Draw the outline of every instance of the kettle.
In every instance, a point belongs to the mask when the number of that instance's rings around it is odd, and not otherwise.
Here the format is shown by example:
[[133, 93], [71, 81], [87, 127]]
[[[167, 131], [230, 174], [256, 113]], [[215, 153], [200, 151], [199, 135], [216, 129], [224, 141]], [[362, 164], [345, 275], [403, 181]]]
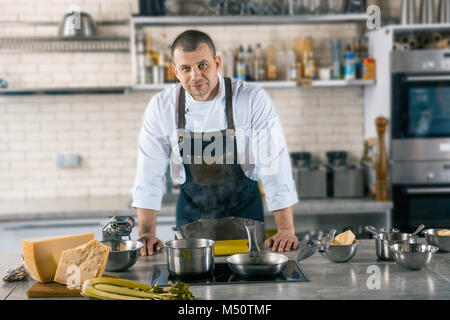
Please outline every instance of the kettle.
[[88, 13], [84, 12], [72, 12], [66, 14], [63, 18], [59, 26], [58, 36], [63, 37], [91, 37], [97, 34], [96, 26], [92, 18]]

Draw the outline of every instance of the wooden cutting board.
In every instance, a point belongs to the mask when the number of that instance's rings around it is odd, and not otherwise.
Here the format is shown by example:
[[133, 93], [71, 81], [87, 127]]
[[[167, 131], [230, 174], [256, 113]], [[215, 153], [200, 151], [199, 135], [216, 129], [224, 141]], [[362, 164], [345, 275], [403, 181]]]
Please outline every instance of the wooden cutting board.
[[[65, 285], [56, 282], [44, 283], [36, 282], [27, 292], [27, 297], [32, 298], [41, 298], [72, 297], [82, 297], [81, 293], [81, 289], [70, 289]], [[119, 278], [120, 276], [117, 274], [104, 274], [103, 277]]]

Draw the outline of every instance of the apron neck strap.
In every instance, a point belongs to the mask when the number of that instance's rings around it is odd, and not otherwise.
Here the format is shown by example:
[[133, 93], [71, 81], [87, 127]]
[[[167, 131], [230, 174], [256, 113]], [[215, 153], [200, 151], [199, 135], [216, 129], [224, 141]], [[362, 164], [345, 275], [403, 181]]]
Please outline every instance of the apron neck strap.
[[[226, 111], [227, 123], [227, 129], [235, 129], [234, 125], [232, 105], [232, 90], [231, 79], [227, 77], [224, 78], [225, 86]], [[185, 115], [185, 90], [181, 85], [180, 88], [178, 102], [178, 129], [185, 129], [186, 122]]]

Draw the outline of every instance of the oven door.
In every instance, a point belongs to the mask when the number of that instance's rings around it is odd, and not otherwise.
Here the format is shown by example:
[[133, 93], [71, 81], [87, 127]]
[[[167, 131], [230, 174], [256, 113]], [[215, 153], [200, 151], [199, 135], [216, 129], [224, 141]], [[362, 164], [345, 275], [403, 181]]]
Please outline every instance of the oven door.
[[428, 228], [450, 228], [450, 184], [447, 185], [393, 185], [392, 193], [394, 202], [393, 219], [393, 225], [397, 228], [404, 232], [413, 232], [418, 225], [423, 224]]
[[411, 74], [402, 73], [393, 75], [392, 129], [392, 160], [397, 161], [434, 160], [443, 160], [450, 159], [450, 73], [442, 74]]

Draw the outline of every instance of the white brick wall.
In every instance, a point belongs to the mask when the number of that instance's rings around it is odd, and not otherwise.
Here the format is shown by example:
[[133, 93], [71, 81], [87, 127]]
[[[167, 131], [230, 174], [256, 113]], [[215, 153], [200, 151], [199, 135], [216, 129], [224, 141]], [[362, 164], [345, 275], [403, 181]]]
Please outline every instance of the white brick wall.
[[[149, 100], [155, 92], [136, 92], [127, 95], [0, 96], [0, 198], [28, 198], [41, 197], [115, 195], [128, 194], [134, 180], [137, 149], [137, 138], [143, 114]], [[316, 89], [268, 89], [283, 126], [290, 151], [309, 151], [325, 160], [325, 151], [341, 149], [349, 151], [352, 158], [359, 159], [363, 149], [363, 92], [362, 88]], [[127, 86], [131, 84], [131, 57], [125, 53], [24, 53], [4, 54], [0, 55], [0, 77], [7, 79], [12, 88], [103, 86]], [[217, 49], [223, 51], [240, 45], [274, 42], [278, 46], [292, 43], [293, 38], [310, 34], [314, 37], [314, 45], [319, 65], [331, 65], [330, 37], [339, 37], [350, 43], [356, 35], [356, 25], [345, 25], [206, 27], [201, 29], [210, 34], [216, 43]], [[127, 19], [131, 13], [137, 12], [137, 0], [0, 0], [0, 21], [48, 21], [59, 22], [70, 4], [76, 4], [91, 14], [95, 20], [118, 20]], [[52, 36], [56, 34], [56, 27], [19, 24], [8, 24], [0, 29], [0, 36], [22, 35]], [[166, 48], [174, 37], [186, 28], [180, 27], [145, 29], [157, 45]], [[68, 152], [82, 155], [82, 167], [71, 169], [56, 168], [55, 155]], [[111, 35], [128, 35], [128, 26], [101, 27], [101, 33]]]
[[[39, 97], [31, 96], [2, 98], [1, 105], [6, 107], [0, 118], [0, 196], [4, 198], [26, 198], [30, 197], [114, 195], [128, 194], [134, 179], [137, 148], [137, 139], [143, 113], [152, 94], [145, 92], [128, 95], [76, 95], [49, 97]], [[285, 89], [280, 95], [279, 90], [272, 89], [267, 92], [272, 96], [273, 102], [282, 122], [290, 151], [308, 150], [323, 158], [326, 150], [347, 149], [356, 159], [362, 153], [363, 129], [362, 104], [346, 105], [352, 98], [361, 94], [361, 89], [340, 89], [341, 104], [337, 103], [327, 106], [321, 103], [322, 99], [329, 100], [331, 95], [337, 93], [330, 89], [318, 89], [313, 97], [308, 97], [305, 102], [301, 100], [305, 90], [312, 89]], [[56, 168], [55, 158], [58, 153], [79, 153], [82, 158], [82, 167], [71, 169]], [[283, 95], [290, 97], [287, 102]], [[291, 103], [299, 99], [300, 103]]]

